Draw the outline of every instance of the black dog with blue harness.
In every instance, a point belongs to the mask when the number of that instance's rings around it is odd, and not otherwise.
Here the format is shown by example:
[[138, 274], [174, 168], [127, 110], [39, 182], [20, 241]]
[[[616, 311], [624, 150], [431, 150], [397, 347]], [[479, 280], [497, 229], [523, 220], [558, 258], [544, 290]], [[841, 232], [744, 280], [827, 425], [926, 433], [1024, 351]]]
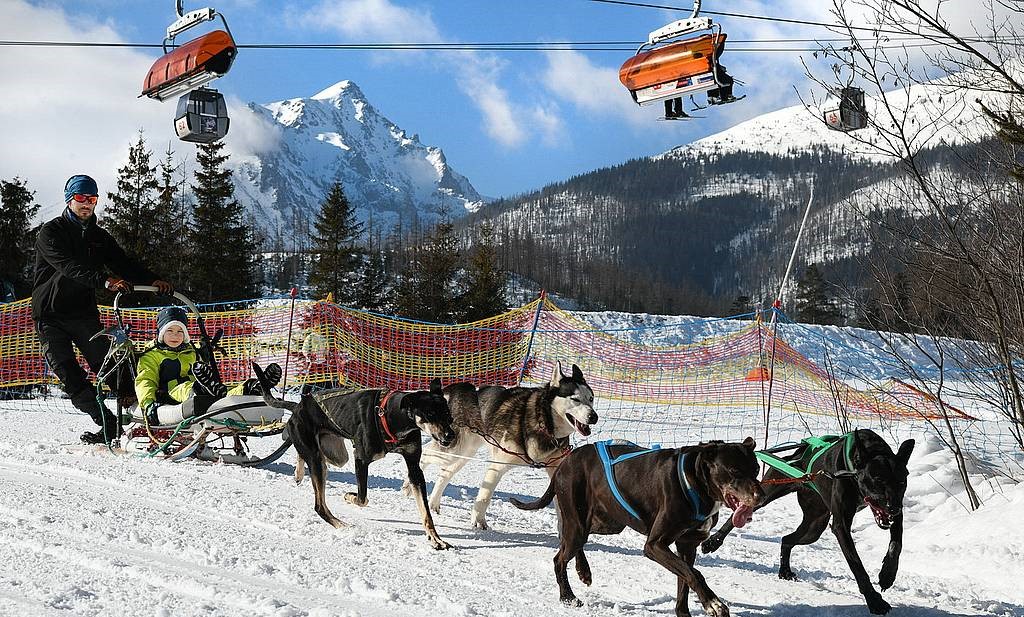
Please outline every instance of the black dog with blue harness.
[[[656, 444], [649, 448], [631, 452], [627, 452], [613, 458], [609, 451], [609, 445], [638, 447], [641, 447], [631, 442], [619, 440], [605, 440], [594, 444], [601, 460], [609, 487], [613, 495], [621, 506], [636, 519], [642, 518], [627, 501], [618, 488], [614, 473], [614, 466], [621, 462], [632, 458], [649, 454], [661, 450], [660, 445]], [[704, 513], [696, 490], [692, 487], [685, 471], [685, 466], [688, 454], [684, 452], [678, 457], [677, 471], [681, 487], [693, 507], [693, 518], [700, 522], [704, 522], [712, 512]], [[717, 507], [713, 508], [717, 512]]]

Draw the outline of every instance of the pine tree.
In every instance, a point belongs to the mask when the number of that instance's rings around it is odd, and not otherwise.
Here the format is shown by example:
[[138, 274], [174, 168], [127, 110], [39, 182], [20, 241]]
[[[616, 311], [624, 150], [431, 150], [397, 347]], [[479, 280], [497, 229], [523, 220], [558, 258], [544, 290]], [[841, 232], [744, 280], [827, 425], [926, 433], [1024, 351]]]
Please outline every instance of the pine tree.
[[104, 226], [118, 242], [122, 248], [159, 272], [158, 263], [153, 259], [152, 252], [160, 240], [156, 222], [157, 206], [156, 193], [158, 186], [156, 167], [150, 164], [152, 153], [146, 149], [143, 133], [140, 129], [137, 141], [129, 147], [128, 162], [118, 170], [116, 192], [108, 192], [109, 203], [104, 210]]
[[317, 297], [326, 297], [328, 293], [333, 293], [336, 303], [349, 306], [355, 304], [357, 295], [355, 287], [358, 271], [363, 261], [363, 252], [358, 243], [364, 227], [356, 218], [355, 209], [345, 196], [340, 182], [335, 182], [331, 187], [315, 223], [315, 231], [312, 235], [314, 262], [309, 277], [309, 283], [314, 289]]
[[392, 288], [388, 277], [384, 255], [380, 249], [370, 249], [366, 259], [360, 270], [359, 276], [355, 288], [355, 305], [365, 310], [381, 313], [385, 312], [392, 307]]
[[0, 180], [0, 303], [27, 296], [30, 290], [30, 269], [32, 262], [35, 234], [30, 221], [40, 208], [39, 204], [34, 203], [34, 192], [28, 190], [26, 182], [16, 177], [11, 181]]
[[455, 323], [462, 317], [455, 287], [460, 261], [457, 238], [450, 220], [443, 218], [434, 228], [419, 247], [412, 249], [398, 290], [397, 304], [400, 314], [406, 317], [439, 323]]
[[733, 317], [731, 316], [745, 315], [753, 311], [753, 303], [751, 297], [745, 294], [739, 294], [734, 299], [728, 310], [728, 316]]
[[197, 163], [199, 167], [195, 175], [196, 183], [192, 186], [196, 200], [188, 242], [191, 253], [189, 264], [189, 287], [199, 300], [206, 302], [253, 298], [258, 292], [256, 270], [257, 244], [253, 232], [245, 223], [243, 207], [234, 197], [234, 186], [230, 171], [223, 167], [229, 156], [221, 153], [223, 142], [197, 146]]
[[841, 325], [845, 318], [837, 306], [835, 301], [828, 293], [828, 286], [816, 264], [810, 264], [806, 269], [802, 278], [798, 281], [795, 295], [796, 317], [800, 322], [827, 325]]
[[155, 205], [153, 241], [149, 254], [155, 268], [172, 283], [179, 284], [187, 279], [189, 260], [189, 250], [188, 243], [190, 214], [184, 193], [183, 181], [177, 181], [175, 177], [179, 166], [174, 164], [172, 151], [169, 145], [164, 159], [159, 166], [159, 177], [156, 188], [157, 194]]
[[470, 252], [465, 281], [466, 290], [461, 299], [462, 321], [467, 323], [491, 317], [506, 311], [508, 307], [506, 294], [507, 274], [499, 268], [496, 246], [492, 243], [493, 227], [484, 223], [479, 231], [476, 244]]

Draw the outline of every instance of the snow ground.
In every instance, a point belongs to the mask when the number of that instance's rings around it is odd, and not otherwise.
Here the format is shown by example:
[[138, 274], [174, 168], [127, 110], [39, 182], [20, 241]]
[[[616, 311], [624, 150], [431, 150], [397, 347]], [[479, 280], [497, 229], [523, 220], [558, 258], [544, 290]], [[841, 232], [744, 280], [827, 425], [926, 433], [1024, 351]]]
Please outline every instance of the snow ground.
[[[563, 616], [618, 615], [635, 617], [673, 615], [675, 582], [671, 574], [642, 556], [642, 539], [637, 533], [592, 537], [588, 552], [596, 579], [589, 589], [569, 576], [585, 607], [569, 609], [558, 602], [551, 561], [558, 544], [554, 509], [523, 513], [506, 502], [509, 496], [539, 496], [547, 481], [540, 471], [520, 469], [507, 474], [488, 513], [492, 530], [476, 531], [469, 526], [470, 509], [483, 466], [471, 462], [448, 488], [437, 523], [441, 536], [457, 548], [443, 552], [432, 551], [425, 539], [414, 504], [399, 491], [404, 472], [400, 459], [394, 455], [371, 465], [370, 505], [362, 510], [344, 502], [342, 494], [355, 488], [351, 467], [331, 471], [328, 498], [333, 512], [353, 526], [334, 531], [313, 513], [311, 485], [294, 486], [292, 453], [263, 470], [189, 461], [178, 463], [109, 454], [72, 445], [89, 421], [79, 413], [54, 411], [44, 412], [39, 404], [3, 402], [0, 423], [0, 615], [217, 615], [316, 616], [342, 615]], [[1024, 487], [1005, 480], [978, 481], [986, 506], [972, 514], [964, 510], [952, 460], [933, 441], [919, 441], [911, 463], [904, 556], [895, 586], [884, 594], [897, 616], [1024, 615], [1024, 530]], [[798, 509], [792, 496], [755, 515], [755, 520], [711, 556], [699, 556], [698, 567], [735, 615], [791, 617], [868, 615], [867, 610], [832, 535], [827, 531], [818, 543], [794, 550], [793, 565], [801, 581], [781, 581], [776, 575], [780, 537], [798, 525]], [[855, 521], [855, 538], [869, 573], [876, 579], [888, 538], [863, 512]], [[272, 436], [253, 448], [267, 453], [280, 443]], [[693, 615], [704, 614], [692, 598]]]

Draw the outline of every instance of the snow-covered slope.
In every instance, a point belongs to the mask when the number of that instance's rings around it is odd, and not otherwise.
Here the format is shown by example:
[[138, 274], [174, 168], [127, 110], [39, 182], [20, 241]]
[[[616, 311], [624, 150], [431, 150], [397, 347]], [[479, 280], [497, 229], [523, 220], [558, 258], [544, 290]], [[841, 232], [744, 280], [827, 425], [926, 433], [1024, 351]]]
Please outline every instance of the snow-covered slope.
[[236, 187], [241, 200], [255, 210], [269, 214], [268, 226], [272, 230], [280, 226], [285, 232], [292, 231], [296, 219], [313, 219], [332, 183], [341, 180], [348, 200], [355, 205], [362, 221], [373, 220], [375, 226], [388, 229], [400, 220], [407, 224], [417, 219], [427, 222], [435, 219], [440, 208], [444, 207], [455, 217], [478, 208], [484, 201], [468, 180], [450, 167], [441, 148], [421, 143], [417, 135], [410, 135], [390, 121], [372, 106], [355, 83], [346, 80], [335, 84], [308, 98], [294, 98], [262, 105], [250, 104], [247, 111], [278, 132], [277, 146], [261, 153], [234, 159]]
[[[829, 98], [820, 106], [800, 104], [760, 115], [723, 131], [668, 151], [661, 156], [681, 155], [690, 153], [719, 154], [742, 151], [783, 155], [798, 151], [822, 148], [845, 152], [852, 156], [880, 160], [887, 158], [868, 145], [884, 143], [877, 127], [871, 126], [856, 133], [856, 137], [869, 143], [858, 143], [845, 133], [828, 129], [822, 121], [822, 110], [837, 107], [837, 100]], [[954, 76], [887, 92], [884, 99], [896, 113], [891, 118], [879, 96], [865, 96], [865, 105], [872, 122], [886, 129], [894, 127], [895, 120], [907, 127], [908, 133], [917, 135], [913, 145], [918, 147], [933, 146], [943, 142], [952, 144], [978, 140], [992, 133], [991, 126], [984, 118], [979, 100], [991, 103], [996, 98], [1005, 96], [985, 91], [964, 89], [958, 85], [967, 79], [962, 76]]]

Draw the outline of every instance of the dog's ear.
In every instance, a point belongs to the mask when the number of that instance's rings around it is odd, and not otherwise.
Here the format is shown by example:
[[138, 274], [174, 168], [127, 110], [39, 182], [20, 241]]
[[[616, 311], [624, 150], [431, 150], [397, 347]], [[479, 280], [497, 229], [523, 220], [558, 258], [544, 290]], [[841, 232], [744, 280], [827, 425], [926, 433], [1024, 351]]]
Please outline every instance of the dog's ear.
[[748, 436], [742, 443], [743, 446], [753, 451], [756, 449], [756, 440], [752, 437]]
[[560, 361], [556, 361], [554, 367], [550, 384], [553, 387], [559, 387], [561, 380], [563, 376]]
[[582, 372], [580, 368], [574, 363], [572, 366], [572, 378], [574, 382], [579, 383], [583, 383], [585, 380]]
[[440, 378], [435, 377], [435, 378], [431, 380], [429, 389], [432, 394], [441, 395], [443, 394]]
[[896, 458], [902, 463], [905, 468], [907, 465], [912, 452], [915, 446], [915, 439], [906, 439], [900, 446], [896, 454]]

